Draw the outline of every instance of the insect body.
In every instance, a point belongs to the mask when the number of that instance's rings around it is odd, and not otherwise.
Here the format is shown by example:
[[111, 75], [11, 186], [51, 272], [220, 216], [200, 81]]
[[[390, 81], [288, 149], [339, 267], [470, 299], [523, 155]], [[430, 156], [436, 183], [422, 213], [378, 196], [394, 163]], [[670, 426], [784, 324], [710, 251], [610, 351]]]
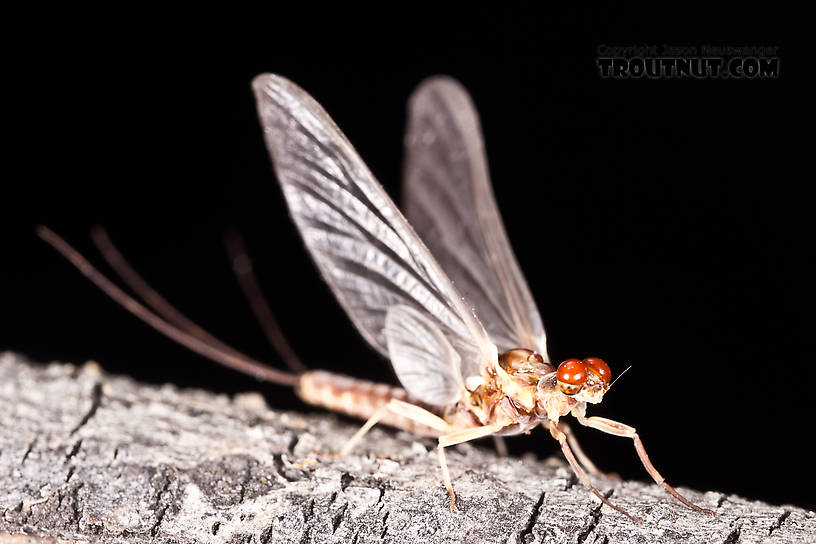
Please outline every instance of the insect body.
[[[368, 420], [339, 453], [346, 453], [379, 421], [438, 439], [438, 454], [451, 509], [455, 509], [455, 496], [443, 448], [485, 436], [526, 432], [541, 424], [554, 436], [577, 476], [602, 502], [640, 522], [602, 496], [584, 472], [599, 473], [580, 449], [563, 417], [573, 415], [580, 424], [632, 439], [641, 462], [655, 481], [691, 509], [710, 514], [678, 494], [653, 467], [634, 428], [605, 418], [586, 417], [586, 405], [600, 402], [610, 386], [611, 370], [601, 358], [569, 359], [556, 366], [548, 360], [545, 332], [536, 306], [507, 239], [490, 184], [477, 115], [465, 90], [450, 78], [427, 79], [411, 97], [406, 142], [404, 217], [324, 110], [303, 90], [279, 75], [258, 76], [253, 85], [267, 145], [293, 219], [320, 272], [362, 336], [376, 350], [389, 359], [403, 388], [374, 384], [321, 371], [282, 372], [251, 359], [222, 344], [180, 315], [130, 269], [108, 239], [96, 235], [97, 244], [120, 275], [160, 316], [153, 313], [112, 284], [55, 234], [42, 226], [39, 233], [115, 300], [162, 332], [213, 360], [270, 381], [293, 386], [304, 401]], [[257, 289], [241, 249], [233, 251], [235, 267], [250, 298]], [[267, 308], [252, 304], [262, 322], [272, 320]]]

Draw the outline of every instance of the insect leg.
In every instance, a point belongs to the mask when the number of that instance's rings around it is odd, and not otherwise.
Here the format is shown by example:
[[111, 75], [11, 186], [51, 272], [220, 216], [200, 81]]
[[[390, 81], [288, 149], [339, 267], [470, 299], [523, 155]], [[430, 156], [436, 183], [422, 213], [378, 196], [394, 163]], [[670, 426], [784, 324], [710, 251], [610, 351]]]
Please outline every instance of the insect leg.
[[509, 456], [509, 454], [506, 443], [503, 437], [495, 435], [493, 437], [496, 450], [499, 457], [505, 457]]
[[347, 455], [365, 435], [368, 431], [382, 419], [385, 414], [389, 411], [431, 428], [436, 429], [442, 433], [450, 431], [450, 426], [446, 421], [432, 413], [418, 406], [396, 399], [391, 399], [389, 402], [379, 407], [364, 424], [346, 443], [338, 453], [329, 455], [332, 457], [341, 457]]
[[636, 431], [633, 427], [602, 417], [593, 416], [591, 417], [577, 417], [578, 421], [583, 425], [599, 430], [606, 433], [618, 436], [632, 438], [639, 458], [641, 462], [655, 482], [663, 488], [678, 500], [690, 508], [696, 511], [714, 516], [716, 512], [699, 507], [678, 493], [673, 487], [669, 485], [652, 464], [646, 452], [642, 442]]
[[331, 457], [342, 457], [348, 454], [373, 426], [377, 424], [385, 414], [388, 409], [388, 404], [385, 404], [377, 409], [374, 413], [364, 424], [345, 444], [337, 453], [329, 455]]
[[446, 421], [440, 417], [419, 406], [397, 399], [391, 399], [388, 404], [389, 410], [397, 414], [410, 419], [416, 422], [444, 433], [449, 432], [452, 426]]
[[462, 443], [484, 437], [495, 433], [502, 429], [505, 425], [498, 422], [497, 424], [459, 429], [439, 437], [439, 447], [446, 447]]
[[569, 446], [566, 435], [561, 431], [555, 423], [551, 421], [549, 425], [549, 429], [551, 434], [559, 443], [566, 458], [574, 472], [586, 487], [606, 505], [625, 515], [642, 526], [643, 520], [630, 514], [623, 509], [614, 505], [593, 486], [589, 479], [580, 466]]
[[503, 428], [505, 424], [494, 424], [485, 426], [462, 429], [440, 436], [438, 440], [438, 451], [444, 484], [449, 494], [451, 510], [456, 510], [455, 501], [456, 496], [453, 489], [452, 482], [447, 466], [444, 452], [444, 448], [453, 445], [488, 436], [497, 432]]
[[452, 484], [452, 480], [447, 466], [444, 448], [440, 444], [437, 449], [444, 485], [449, 495], [450, 503], [450, 508], [452, 511], [456, 509], [455, 501], [456, 497]]
[[566, 436], [569, 445], [580, 463], [587, 472], [594, 476], [607, 476], [595, 466], [582, 449], [570, 426], [565, 422], [559, 420], [558, 427]]

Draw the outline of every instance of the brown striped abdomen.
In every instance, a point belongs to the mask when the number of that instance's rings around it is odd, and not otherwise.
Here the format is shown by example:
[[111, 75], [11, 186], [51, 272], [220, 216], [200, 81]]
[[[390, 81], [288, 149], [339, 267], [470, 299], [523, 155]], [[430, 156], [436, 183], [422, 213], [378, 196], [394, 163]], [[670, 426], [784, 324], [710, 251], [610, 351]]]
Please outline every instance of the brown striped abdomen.
[[[410, 398], [404, 389], [384, 384], [361, 380], [325, 371], [310, 371], [301, 375], [295, 391], [304, 402], [366, 420], [372, 416], [377, 409], [383, 406], [393, 398], [428, 408]], [[389, 411], [380, 419], [382, 423], [419, 435], [437, 437], [440, 433], [436, 430]]]

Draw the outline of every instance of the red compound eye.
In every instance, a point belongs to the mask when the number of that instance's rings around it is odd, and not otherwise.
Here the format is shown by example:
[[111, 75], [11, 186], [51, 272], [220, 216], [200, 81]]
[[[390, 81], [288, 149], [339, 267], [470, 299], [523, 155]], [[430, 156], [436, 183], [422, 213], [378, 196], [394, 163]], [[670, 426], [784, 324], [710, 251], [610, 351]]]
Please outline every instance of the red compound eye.
[[559, 383], [559, 387], [563, 393], [570, 395], [575, 394], [580, 391], [586, 382], [587, 376], [587, 365], [582, 361], [578, 359], [569, 359], [562, 362], [557, 369], [557, 379]]
[[583, 362], [586, 366], [587, 370], [599, 378], [605, 385], [609, 383], [612, 375], [610, 367], [600, 358], [591, 357], [583, 359]]
[[586, 380], [586, 364], [582, 361], [578, 359], [569, 359], [562, 362], [559, 366], [557, 372], [557, 380], [572, 385], [583, 385]]

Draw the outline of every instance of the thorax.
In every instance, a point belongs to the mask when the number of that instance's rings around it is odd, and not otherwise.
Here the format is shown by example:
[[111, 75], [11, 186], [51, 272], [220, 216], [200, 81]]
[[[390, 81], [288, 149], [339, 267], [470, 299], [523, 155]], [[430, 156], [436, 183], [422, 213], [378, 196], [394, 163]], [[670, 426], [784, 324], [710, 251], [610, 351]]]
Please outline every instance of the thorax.
[[515, 434], [525, 432], [542, 423], [552, 420], [557, 422], [559, 418], [567, 414], [579, 403], [573, 399], [560, 393], [546, 378], [540, 385], [538, 380], [525, 375], [515, 375], [499, 369], [487, 371], [476, 388], [464, 391], [462, 400], [444, 414], [446, 420], [457, 427], [476, 426], [500, 423], [504, 425], [499, 434]]

